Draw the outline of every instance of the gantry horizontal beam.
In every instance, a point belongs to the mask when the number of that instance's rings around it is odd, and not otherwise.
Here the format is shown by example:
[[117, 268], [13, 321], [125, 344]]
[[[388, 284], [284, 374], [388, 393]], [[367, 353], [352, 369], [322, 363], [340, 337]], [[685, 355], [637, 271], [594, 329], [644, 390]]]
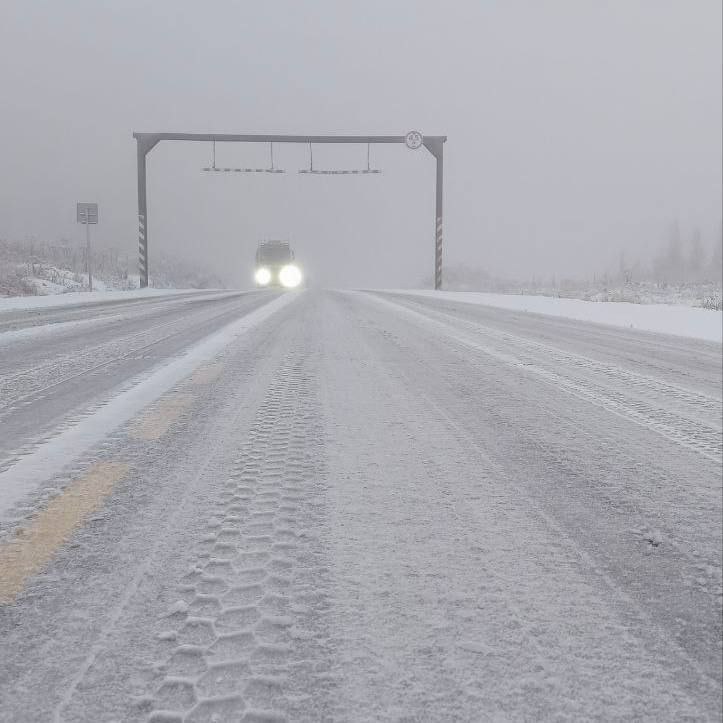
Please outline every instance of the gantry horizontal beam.
[[[405, 136], [401, 135], [319, 135], [249, 134], [219, 134], [197, 133], [140, 133], [134, 132], [133, 137], [139, 140], [155, 143], [162, 140], [234, 142], [263, 142], [286, 143], [340, 143], [344, 144], [359, 143], [405, 143]], [[423, 140], [446, 142], [446, 136], [425, 136]]]

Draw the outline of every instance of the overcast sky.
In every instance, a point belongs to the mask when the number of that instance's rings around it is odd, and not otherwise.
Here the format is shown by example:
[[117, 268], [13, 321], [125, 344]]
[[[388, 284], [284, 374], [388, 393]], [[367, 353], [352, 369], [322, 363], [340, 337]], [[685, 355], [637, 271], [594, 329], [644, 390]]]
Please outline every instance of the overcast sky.
[[[677, 218], [685, 234], [697, 225], [710, 245], [721, 227], [721, 0], [472, 0], [465, 2], [299, 0], [243, 2], [1, 0], [0, 57], [1, 77], [0, 238], [81, 238], [75, 219], [75, 201], [99, 201], [101, 222], [95, 233], [100, 241], [136, 253], [136, 150], [132, 131], [404, 134], [409, 129], [448, 136], [445, 152], [445, 262], [485, 268], [502, 275], [587, 274], [613, 264], [622, 247], [648, 254]], [[434, 222], [434, 161], [431, 154], [398, 146], [372, 147], [372, 164], [384, 171], [381, 175], [313, 177], [296, 173], [308, 164], [308, 148], [292, 146], [274, 149], [276, 164], [288, 169], [285, 175], [203, 174], [212, 156], [208, 144], [161, 143], [148, 157], [150, 245], [204, 262], [244, 286], [250, 282], [253, 251], [259, 238], [289, 238], [312, 278], [326, 285], [415, 286], [432, 271]], [[366, 167], [366, 148], [333, 146], [314, 150], [316, 168]], [[217, 148], [218, 165], [256, 166], [267, 163], [268, 147], [233, 144]]]

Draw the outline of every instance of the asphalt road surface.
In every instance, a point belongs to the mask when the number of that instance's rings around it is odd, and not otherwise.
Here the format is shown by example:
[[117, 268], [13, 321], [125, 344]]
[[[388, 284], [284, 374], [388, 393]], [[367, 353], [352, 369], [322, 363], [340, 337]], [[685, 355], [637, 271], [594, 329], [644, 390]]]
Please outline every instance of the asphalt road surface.
[[0, 314], [0, 721], [262, 721], [721, 720], [722, 491], [721, 345], [451, 302], [379, 292], [203, 293]]

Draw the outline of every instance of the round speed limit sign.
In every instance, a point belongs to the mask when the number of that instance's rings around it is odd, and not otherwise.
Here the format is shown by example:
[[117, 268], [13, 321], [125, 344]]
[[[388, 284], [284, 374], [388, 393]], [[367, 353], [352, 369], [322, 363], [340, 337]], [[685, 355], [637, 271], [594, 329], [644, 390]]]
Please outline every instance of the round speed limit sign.
[[405, 135], [405, 143], [408, 148], [414, 150], [418, 149], [423, 143], [423, 136], [421, 132], [413, 130], [409, 132]]

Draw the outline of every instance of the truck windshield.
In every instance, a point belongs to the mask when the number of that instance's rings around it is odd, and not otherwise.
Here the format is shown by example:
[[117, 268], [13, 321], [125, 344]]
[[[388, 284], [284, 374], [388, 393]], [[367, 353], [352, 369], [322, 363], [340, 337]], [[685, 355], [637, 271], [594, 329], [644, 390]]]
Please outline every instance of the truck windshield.
[[288, 244], [265, 244], [260, 246], [257, 251], [257, 262], [263, 264], [280, 264], [289, 262], [292, 257], [290, 248]]

